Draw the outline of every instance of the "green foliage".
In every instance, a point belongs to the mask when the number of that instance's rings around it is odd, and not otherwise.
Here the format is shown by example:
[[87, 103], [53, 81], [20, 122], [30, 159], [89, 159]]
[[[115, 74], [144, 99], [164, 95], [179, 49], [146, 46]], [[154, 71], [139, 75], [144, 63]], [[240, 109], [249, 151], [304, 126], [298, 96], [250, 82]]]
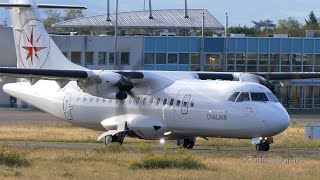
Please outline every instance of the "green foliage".
[[30, 165], [30, 161], [27, 159], [26, 158], [26, 154], [18, 151], [13, 150], [6, 148], [4, 148], [0, 150], [0, 165], [6, 165], [4, 166], [15, 167], [13, 166], [19, 167], [28, 166]]
[[278, 27], [275, 29], [274, 29], [273, 33], [278, 34], [288, 34], [292, 37], [300, 37], [304, 36], [304, 31], [301, 24], [294, 18], [292, 17], [287, 18], [289, 19], [280, 19], [278, 22]]
[[64, 21], [78, 18], [84, 17], [84, 15], [83, 10], [75, 9], [67, 9], [69, 10], [65, 10], [65, 14], [63, 18]]
[[95, 152], [104, 154], [107, 153], [119, 153], [124, 151], [126, 149], [119, 143], [111, 143], [113, 144], [105, 145], [98, 145], [93, 148], [93, 152], [94, 150]]
[[306, 25], [312, 27], [317, 27], [319, 24], [317, 18], [312, 10], [309, 15], [309, 19], [305, 19]]
[[149, 153], [155, 150], [156, 149], [155, 147], [150, 145], [146, 143], [138, 143], [133, 146], [135, 147], [133, 147], [136, 152], [143, 153]]
[[246, 26], [243, 26], [243, 27], [239, 25], [240, 26], [233, 26], [228, 29], [228, 33], [242, 34], [246, 34], [248, 36], [254, 36], [256, 35], [256, 31], [255, 28], [250, 28]]
[[174, 168], [183, 169], [202, 169], [207, 167], [201, 162], [193, 157], [192, 155], [184, 153], [175, 153], [175, 154], [168, 155], [170, 154], [165, 154], [149, 155], [139, 160], [136, 160], [129, 163], [129, 168], [134, 169], [170, 169]]
[[62, 16], [60, 15], [62, 14], [55, 10], [48, 10], [44, 12], [47, 14], [47, 18], [45, 19], [43, 23], [44, 23], [45, 28], [48, 32], [59, 31], [59, 30], [52, 27], [51, 25], [55, 23], [57, 23], [63, 20]]

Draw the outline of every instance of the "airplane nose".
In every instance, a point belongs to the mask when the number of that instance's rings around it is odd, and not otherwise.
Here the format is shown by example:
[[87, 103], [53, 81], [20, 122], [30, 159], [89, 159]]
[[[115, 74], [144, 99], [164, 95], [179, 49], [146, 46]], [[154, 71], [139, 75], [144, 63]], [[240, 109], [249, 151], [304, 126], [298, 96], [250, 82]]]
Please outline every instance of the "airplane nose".
[[285, 108], [281, 106], [277, 105], [270, 111], [269, 111], [267, 116], [265, 116], [269, 118], [265, 121], [266, 132], [271, 136], [277, 135], [278, 134], [286, 130], [288, 127], [290, 123], [290, 117]]
[[283, 111], [282, 111], [280, 116], [278, 116], [282, 118], [279, 120], [279, 126], [278, 124], [279, 128], [279, 132], [282, 132], [287, 129], [290, 123], [290, 117], [287, 111], [283, 108]]

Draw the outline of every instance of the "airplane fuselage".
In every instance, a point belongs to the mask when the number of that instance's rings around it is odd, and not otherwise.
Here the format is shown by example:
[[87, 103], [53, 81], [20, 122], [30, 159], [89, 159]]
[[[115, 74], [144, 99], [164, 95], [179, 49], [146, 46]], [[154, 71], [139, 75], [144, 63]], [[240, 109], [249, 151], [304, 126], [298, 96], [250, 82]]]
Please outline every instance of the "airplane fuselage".
[[110, 121], [112, 127], [112, 121], [118, 121], [113, 118], [118, 116], [121, 121], [129, 121], [129, 129], [133, 131], [136, 137], [147, 139], [178, 139], [190, 137], [212, 137], [249, 139], [256, 137], [269, 137], [277, 134], [283, 131], [287, 128], [289, 121], [289, 117], [285, 110], [279, 102], [263, 101], [248, 101], [238, 102], [227, 100], [234, 92], [259, 92], [263, 93], [270, 92], [266, 87], [255, 83], [224, 81], [177, 80], [170, 86], [158, 92], [147, 95], [139, 95], [135, 98], [129, 97], [125, 100], [106, 99], [98, 97], [85, 93], [73, 82], [69, 83], [66, 87], [62, 89], [57, 85], [55, 81], [40, 81], [32, 86], [28, 83], [16, 83], [4, 85], [4, 89], [7, 93], [50, 113], [70, 123], [86, 128], [104, 131], [106, 130], [102, 123], [108, 124]]

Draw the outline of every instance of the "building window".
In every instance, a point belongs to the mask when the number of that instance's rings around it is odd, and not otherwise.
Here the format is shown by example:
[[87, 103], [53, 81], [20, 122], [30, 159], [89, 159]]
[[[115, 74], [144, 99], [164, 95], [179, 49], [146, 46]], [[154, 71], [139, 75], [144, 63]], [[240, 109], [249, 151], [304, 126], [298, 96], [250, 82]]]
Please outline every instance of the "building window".
[[260, 54], [259, 57], [259, 72], [268, 72], [268, 54]]
[[85, 59], [86, 65], [92, 65], [93, 63], [93, 52], [86, 52], [85, 55]]
[[191, 71], [200, 71], [200, 65], [191, 65], [190, 68]]
[[189, 64], [189, 54], [187, 53], [180, 53], [179, 56], [179, 64]]
[[129, 63], [130, 53], [128, 52], [121, 52], [121, 65], [129, 65]]
[[99, 52], [98, 55], [98, 65], [103, 65], [107, 64], [107, 53], [105, 52]]
[[257, 60], [258, 62], [257, 58], [257, 54], [248, 54], [247, 57], [247, 61], [248, 67], [247, 71], [250, 72], [257, 72]]
[[177, 64], [177, 54], [175, 54], [169, 53], [168, 56], [168, 64]]
[[144, 65], [145, 64], [155, 64], [155, 62], [154, 53], [145, 53]]
[[156, 64], [166, 64], [166, 53], [157, 53], [156, 56]]
[[76, 64], [81, 64], [81, 52], [71, 52], [71, 61]]
[[280, 55], [281, 65], [281, 72], [290, 72], [290, 55], [288, 54], [282, 54]]
[[221, 62], [220, 54], [207, 54], [206, 57], [206, 64], [209, 65], [222, 65], [222, 60]]
[[114, 53], [109, 53], [109, 65], [114, 65]]
[[278, 54], [271, 54], [270, 57], [270, 72], [279, 72], [280, 70], [280, 55]]
[[306, 72], [312, 72], [313, 59], [313, 55], [311, 54], [305, 54], [303, 57], [303, 71]]
[[198, 53], [192, 53], [191, 56], [191, 64], [199, 65], [200, 63], [200, 54]]

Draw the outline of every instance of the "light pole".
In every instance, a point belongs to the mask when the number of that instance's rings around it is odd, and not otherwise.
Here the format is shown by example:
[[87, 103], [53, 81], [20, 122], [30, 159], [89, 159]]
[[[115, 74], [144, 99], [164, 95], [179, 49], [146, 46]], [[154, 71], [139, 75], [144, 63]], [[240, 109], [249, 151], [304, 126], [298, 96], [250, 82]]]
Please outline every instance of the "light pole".
[[115, 30], [114, 39], [114, 70], [116, 70], [118, 66], [118, 46], [117, 48], [118, 44], [117, 46], [118, 42], [118, 0], [116, 0], [116, 14], [115, 23], [115, 27], [114, 32]]

